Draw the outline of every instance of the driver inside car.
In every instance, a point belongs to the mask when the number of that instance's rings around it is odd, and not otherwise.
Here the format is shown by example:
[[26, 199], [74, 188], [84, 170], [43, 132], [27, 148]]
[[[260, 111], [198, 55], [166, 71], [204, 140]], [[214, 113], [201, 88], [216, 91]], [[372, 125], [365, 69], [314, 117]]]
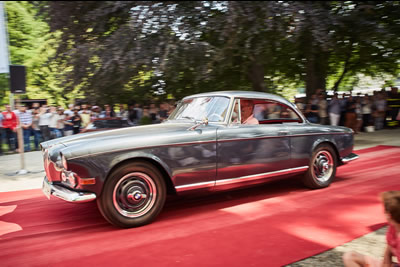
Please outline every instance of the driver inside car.
[[253, 112], [254, 108], [254, 104], [252, 100], [250, 100], [242, 99], [240, 102], [241, 106], [240, 111], [241, 109], [241, 123], [244, 124], [259, 124], [259, 122], [254, 116]]

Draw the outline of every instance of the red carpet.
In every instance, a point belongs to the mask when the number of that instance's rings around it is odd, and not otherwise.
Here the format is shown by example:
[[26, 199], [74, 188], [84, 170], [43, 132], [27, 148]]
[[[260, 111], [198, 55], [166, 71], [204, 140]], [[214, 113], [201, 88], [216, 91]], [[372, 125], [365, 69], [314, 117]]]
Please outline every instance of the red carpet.
[[307, 190], [295, 179], [287, 179], [248, 189], [203, 197], [169, 200], [164, 210], [155, 222], [147, 226], [134, 229], [120, 229], [112, 227], [101, 217], [94, 202], [82, 204], [72, 204], [57, 200], [48, 201], [39, 190], [34, 190], [0, 193], [0, 266], [176, 266], [282, 266], [319, 253], [344, 243], [381, 227], [385, 222], [381, 205], [377, 193], [388, 190], [400, 190], [400, 147], [379, 146], [373, 148], [356, 151], [360, 156], [359, 160], [339, 168], [335, 182], [328, 188], [321, 190]]

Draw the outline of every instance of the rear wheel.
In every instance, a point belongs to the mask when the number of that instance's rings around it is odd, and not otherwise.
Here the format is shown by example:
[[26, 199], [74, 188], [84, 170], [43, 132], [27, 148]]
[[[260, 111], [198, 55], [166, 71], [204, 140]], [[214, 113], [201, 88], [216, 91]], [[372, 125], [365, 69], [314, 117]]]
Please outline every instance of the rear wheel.
[[323, 188], [329, 186], [335, 177], [337, 165], [337, 158], [336, 154], [334, 150], [331, 146], [326, 144], [322, 144], [315, 149], [313, 153], [309, 164], [309, 168], [303, 179], [303, 183], [308, 187], [314, 189]]
[[166, 197], [166, 187], [164, 179], [158, 169], [153, 165], [146, 162], [136, 162], [124, 165], [118, 168], [109, 176], [104, 185], [103, 191], [97, 201], [98, 207], [105, 219], [114, 225], [126, 228], [141, 226], [149, 223], [154, 220], [161, 211], [164, 205]]

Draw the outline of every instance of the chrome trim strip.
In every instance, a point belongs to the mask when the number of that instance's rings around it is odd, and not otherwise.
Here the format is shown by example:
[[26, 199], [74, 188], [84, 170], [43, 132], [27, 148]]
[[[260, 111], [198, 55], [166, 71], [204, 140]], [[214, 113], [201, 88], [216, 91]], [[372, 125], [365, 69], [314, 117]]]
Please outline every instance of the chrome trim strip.
[[279, 138], [286, 137], [284, 138], [293, 137], [311, 136], [320, 135], [328, 135], [326, 134], [332, 135], [345, 134], [347, 133], [311, 133], [309, 134], [288, 135], [284, 135], [270, 136], [265, 136], [249, 138], [245, 138], [227, 139], [219, 139], [218, 142], [223, 142], [238, 141], [249, 140], [266, 139]]
[[345, 164], [352, 161], [359, 159], [359, 156], [357, 154], [353, 153], [352, 153], [347, 156], [341, 159], [342, 163]]
[[219, 180], [215, 182], [206, 182], [176, 186], [175, 188], [177, 192], [182, 192], [182, 191], [198, 189], [202, 189], [214, 186], [218, 186], [230, 184], [239, 183], [247, 181], [252, 181], [266, 178], [276, 176], [283, 175], [292, 174], [304, 171], [308, 169], [310, 167], [306, 166], [302, 166], [302, 167], [293, 168], [282, 170], [253, 175], [245, 176], [234, 178]]
[[185, 185], [177, 186], [175, 188], [177, 192], [180, 192], [188, 190], [200, 189], [204, 188], [213, 187], [215, 186], [215, 181], [211, 181], [213, 182], [204, 182], [200, 183], [190, 184]]
[[[45, 177], [43, 182], [42, 191], [44, 191], [45, 186], [45, 182], [50, 189], [50, 195], [52, 195], [68, 202], [80, 203], [92, 201], [92, 200], [96, 199], [96, 195], [95, 193], [85, 192], [79, 192], [73, 191], [64, 187], [58, 186], [59, 185], [52, 184], [48, 181], [47, 177]], [[45, 191], [43, 193], [46, 195]]]
[[287, 169], [271, 172], [264, 173], [260, 174], [245, 176], [240, 177], [221, 180], [217, 180], [216, 182], [216, 186], [226, 185], [229, 184], [238, 183], [246, 181], [252, 181], [260, 179], [262, 179], [275, 176], [291, 174], [301, 172], [308, 169], [310, 167], [306, 166], [302, 166], [302, 167]]

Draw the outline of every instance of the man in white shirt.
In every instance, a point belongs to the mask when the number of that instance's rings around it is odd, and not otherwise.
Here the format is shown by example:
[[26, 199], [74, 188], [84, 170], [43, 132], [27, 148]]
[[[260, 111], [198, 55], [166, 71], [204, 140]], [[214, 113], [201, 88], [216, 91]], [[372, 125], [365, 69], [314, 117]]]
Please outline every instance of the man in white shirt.
[[50, 119], [52, 115], [50, 112], [49, 108], [45, 105], [40, 108], [39, 121], [39, 126], [43, 139], [43, 141], [47, 141], [50, 140], [50, 131], [49, 127]]
[[69, 104], [68, 107], [68, 109], [64, 111], [64, 114], [68, 117], [72, 117], [74, 114], [74, 104]]
[[30, 111], [28, 109], [28, 112], [25, 105], [21, 105], [19, 108], [18, 116], [20, 125], [23, 131], [24, 145], [24, 151], [26, 152], [31, 150], [30, 139], [32, 128], [31, 129], [32, 123], [32, 115]]

